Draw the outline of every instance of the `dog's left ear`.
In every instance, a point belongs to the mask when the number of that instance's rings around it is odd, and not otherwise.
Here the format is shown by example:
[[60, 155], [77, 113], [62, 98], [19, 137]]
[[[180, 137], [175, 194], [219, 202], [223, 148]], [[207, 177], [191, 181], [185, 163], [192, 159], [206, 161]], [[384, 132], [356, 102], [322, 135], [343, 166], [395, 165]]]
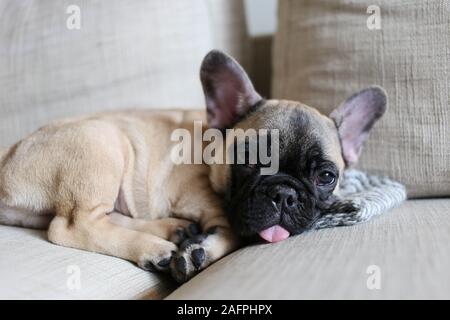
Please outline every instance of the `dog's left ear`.
[[238, 119], [246, 113], [250, 107], [262, 100], [261, 96], [256, 92], [251, 81], [242, 67], [233, 58], [222, 52], [217, 50], [213, 50], [207, 54], [202, 63], [200, 72], [200, 76], [206, 101], [209, 127], [223, 129], [232, 127]]
[[377, 120], [385, 113], [387, 106], [387, 95], [383, 88], [376, 86], [372, 86], [361, 91], [353, 95], [344, 102], [330, 114], [330, 118], [333, 119], [337, 127], [341, 142], [342, 154], [347, 166], [351, 166], [357, 162], [363, 145], [367, 139], [370, 131]]

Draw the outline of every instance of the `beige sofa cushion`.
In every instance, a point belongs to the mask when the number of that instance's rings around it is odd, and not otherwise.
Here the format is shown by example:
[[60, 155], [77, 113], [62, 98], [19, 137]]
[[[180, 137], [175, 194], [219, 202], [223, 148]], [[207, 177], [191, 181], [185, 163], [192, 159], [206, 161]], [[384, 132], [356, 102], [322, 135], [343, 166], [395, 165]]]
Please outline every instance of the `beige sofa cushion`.
[[[44, 231], [39, 231], [21, 228], [9, 227], [0, 225], [0, 299], [131, 299], [135, 298], [156, 299], [166, 296], [174, 287], [174, 283], [165, 277], [147, 272], [124, 260], [99, 254], [54, 245], [48, 242]], [[79, 275], [79, 282], [75, 277]]]
[[[436, 0], [432, 1], [413, 0], [406, 3], [400, 0], [363, 1], [349, 0], [318, 1], [312, 0], [281, 0], [279, 4], [279, 30], [276, 36], [274, 58], [273, 96], [301, 101], [318, 108], [327, 114], [350, 94], [372, 84], [378, 84], [386, 88], [389, 98], [389, 109], [386, 115], [376, 127], [362, 155], [360, 167], [375, 173], [388, 175], [406, 184], [410, 197], [450, 196], [450, 83], [450, 8], [447, 1]], [[381, 30], [369, 30], [367, 26], [368, 7], [374, 4], [379, 5], [381, 17]]]
[[[265, 244], [244, 248], [224, 258], [172, 293], [167, 299], [423, 299], [450, 299], [450, 257], [449, 253], [450, 235], [450, 198], [440, 200], [412, 200], [386, 214], [366, 223], [353, 226], [319, 230], [297, 236], [276, 244]], [[368, 289], [367, 281], [371, 288], [377, 288], [377, 283], [375, 277], [380, 274], [380, 289]]]
[[[14, 0], [2, 0], [0, 7], [0, 146], [7, 146], [52, 119], [108, 109], [129, 108], [204, 107], [204, 99], [198, 75], [201, 59], [211, 48], [220, 48], [232, 54], [246, 65], [247, 59], [245, 23], [241, 0], [154, 0], [150, 1], [116, 0], [91, 1], [73, 0], [44, 1], [38, 0], [20, 1]], [[66, 11], [70, 4], [80, 7], [81, 29], [69, 30], [65, 24], [70, 15]]]

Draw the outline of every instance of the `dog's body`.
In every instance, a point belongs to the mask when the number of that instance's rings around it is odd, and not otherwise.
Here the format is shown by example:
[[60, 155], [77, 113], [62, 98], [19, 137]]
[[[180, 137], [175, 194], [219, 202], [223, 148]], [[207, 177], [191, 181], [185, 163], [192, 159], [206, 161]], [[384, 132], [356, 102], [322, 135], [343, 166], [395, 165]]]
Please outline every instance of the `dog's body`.
[[[193, 131], [192, 115], [202, 117], [200, 112], [178, 111], [128, 111], [124, 112], [111, 112], [73, 119], [62, 120], [49, 124], [2, 153], [1, 192], [3, 203], [14, 208], [25, 208], [38, 216], [51, 215], [57, 212], [69, 212], [65, 216], [69, 216], [77, 201], [92, 207], [104, 204], [109, 206], [108, 212], [115, 211], [129, 217], [149, 220], [167, 218], [171, 213], [176, 216], [178, 211], [177, 204], [183, 200], [184, 189], [178, 186], [192, 185], [207, 176], [208, 167], [204, 165], [192, 166], [177, 166], [170, 161], [169, 152], [174, 143], [170, 139], [171, 132], [180, 127]], [[77, 199], [80, 193], [97, 199]], [[41, 227], [25, 220], [23, 224], [28, 227]]]
[[[187, 228], [192, 221], [198, 222], [203, 230], [220, 227], [208, 240], [213, 247], [208, 253], [211, 260], [222, 256], [237, 246], [235, 238], [228, 233], [228, 224], [221, 208], [221, 200], [209, 186], [208, 165], [176, 165], [170, 160], [171, 132], [179, 127], [193, 130], [193, 119], [199, 119], [198, 113], [175, 111], [128, 111], [121, 113], [108, 113], [83, 118], [64, 120], [44, 127], [12, 147], [2, 155], [0, 171], [0, 222], [28, 227], [49, 227], [48, 234], [50, 241], [61, 245], [83, 249], [120, 257], [137, 263], [145, 269], [165, 269], [174, 251], [178, 251], [176, 243], [180, 241], [177, 230]], [[219, 245], [214, 244], [214, 237], [221, 238]]]
[[[268, 241], [277, 241], [307, 229], [320, 213], [330, 209], [338, 188], [338, 179], [346, 164], [355, 162], [369, 130], [385, 110], [385, 93], [374, 87], [349, 99], [333, 117], [334, 122], [313, 109], [295, 102], [273, 100], [265, 101], [255, 92], [246, 74], [234, 60], [215, 50], [205, 58], [201, 73], [207, 104], [209, 126], [221, 129], [237, 127], [244, 128], [273, 128], [281, 130], [281, 172], [271, 177], [260, 177], [256, 171], [237, 165], [175, 165], [170, 157], [172, 147], [171, 134], [175, 129], [182, 128], [193, 131], [193, 119], [201, 119], [198, 113], [175, 111], [133, 111], [104, 113], [99, 115], [59, 121], [44, 127], [8, 149], [0, 150], [0, 223], [48, 229], [49, 240], [57, 244], [98, 252], [127, 259], [148, 270], [171, 270], [176, 280], [183, 281], [239, 246], [238, 235], [246, 237], [258, 234]], [[351, 122], [347, 121], [349, 104], [356, 103], [370, 104], [363, 119], [358, 112], [356, 132], [346, 130]], [[232, 231], [223, 206], [224, 197], [229, 218], [236, 230]], [[199, 235], [192, 222], [198, 223], [203, 233]], [[320, 182], [332, 179], [326, 186]]]

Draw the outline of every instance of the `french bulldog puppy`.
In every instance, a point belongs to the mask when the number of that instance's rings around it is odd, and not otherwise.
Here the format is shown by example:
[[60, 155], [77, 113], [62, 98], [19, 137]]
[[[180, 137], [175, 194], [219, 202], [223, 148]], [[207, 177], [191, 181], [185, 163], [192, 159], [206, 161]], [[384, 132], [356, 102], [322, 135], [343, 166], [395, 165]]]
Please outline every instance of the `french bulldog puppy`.
[[48, 239], [55, 244], [97, 252], [130, 260], [146, 270], [170, 271], [175, 279], [182, 282], [238, 247], [243, 239], [261, 238], [269, 242], [277, 242], [309, 229], [321, 214], [351, 209], [343, 206], [338, 197], [339, 180], [344, 169], [356, 162], [370, 130], [386, 110], [386, 94], [380, 87], [369, 87], [346, 100], [328, 117], [299, 102], [280, 100], [264, 100], [255, 90], [245, 71], [234, 59], [219, 51], [212, 51], [204, 58], [200, 74], [206, 101], [208, 126], [224, 131], [230, 128], [279, 130], [279, 171], [272, 175], [261, 175], [260, 164], [174, 164], [170, 157], [174, 143], [170, 134], [180, 127], [192, 132], [194, 119], [203, 119], [197, 113], [177, 111], [135, 111], [113, 112], [58, 121], [44, 127], [10, 147], [0, 151], [0, 223], [35, 228], [48, 228]]

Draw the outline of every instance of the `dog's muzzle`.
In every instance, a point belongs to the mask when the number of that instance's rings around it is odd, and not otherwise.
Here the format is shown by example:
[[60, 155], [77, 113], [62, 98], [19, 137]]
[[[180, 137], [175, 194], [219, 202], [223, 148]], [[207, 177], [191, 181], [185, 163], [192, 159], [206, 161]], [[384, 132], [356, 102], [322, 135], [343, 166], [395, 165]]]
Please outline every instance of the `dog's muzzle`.
[[258, 233], [261, 238], [269, 242], [278, 242], [287, 239], [293, 233], [298, 233], [299, 227], [308, 225], [313, 215], [309, 211], [313, 211], [313, 198], [302, 183], [288, 176], [281, 175], [268, 178], [257, 187], [255, 192], [261, 195], [259, 199], [263, 198], [263, 202], [270, 204], [271, 209], [266, 212], [266, 222], [262, 228]]
[[[272, 204], [281, 215], [286, 211], [291, 210], [297, 206], [298, 202], [298, 198], [297, 193], [295, 189], [289, 186], [285, 185], [275, 185], [267, 189], [267, 196], [272, 200]], [[289, 238], [290, 232], [278, 224], [275, 225], [270, 227], [259, 232], [260, 237], [269, 242], [278, 242]]]

